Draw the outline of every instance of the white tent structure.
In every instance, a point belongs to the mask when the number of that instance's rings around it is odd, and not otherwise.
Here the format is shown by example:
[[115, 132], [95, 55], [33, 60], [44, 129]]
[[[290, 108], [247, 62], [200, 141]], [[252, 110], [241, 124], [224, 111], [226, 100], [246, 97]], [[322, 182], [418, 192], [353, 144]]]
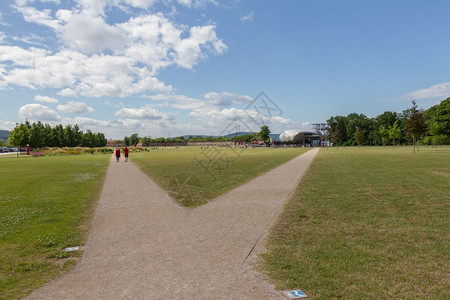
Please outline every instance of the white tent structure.
[[324, 136], [324, 135], [323, 131], [318, 130], [314, 129], [309, 129], [305, 130], [287, 130], [280, 134], [279, 138], [281, 142], [299, 142], [303, 144], [304, 145], [313, 143], [313, 141], [321, 141]]

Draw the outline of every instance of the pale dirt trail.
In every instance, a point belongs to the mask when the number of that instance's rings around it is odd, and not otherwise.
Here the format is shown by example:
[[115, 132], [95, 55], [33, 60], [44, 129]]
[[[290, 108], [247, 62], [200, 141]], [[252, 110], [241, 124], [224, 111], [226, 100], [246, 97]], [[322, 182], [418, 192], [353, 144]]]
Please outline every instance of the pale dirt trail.
[[28, 299], [281, 299], [282, 295], [263, 282], [249, 263], [255, 255], [254, 246], [261, 247], [261, 238], [277, 213], [319, 150], [314, 149], [196, 209], [187, 210], [178, 206], [152, 181], [131, 163], [111, 161], [83, 259], [73, 271], [33, 292]]

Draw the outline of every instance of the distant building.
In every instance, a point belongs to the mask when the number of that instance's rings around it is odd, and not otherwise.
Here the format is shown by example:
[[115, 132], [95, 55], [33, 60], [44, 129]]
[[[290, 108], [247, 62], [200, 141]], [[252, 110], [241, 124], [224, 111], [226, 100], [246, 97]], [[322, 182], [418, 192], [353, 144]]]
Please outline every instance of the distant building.
[[287, 130], [280, 134], [279, 138], [281, 142], [286, 142], [299, 143], [305, 146], [307, 145], [320, 146], [321, 142], [325, 135], [323, 131], [315, 129], [310, 129], [306, 130]]

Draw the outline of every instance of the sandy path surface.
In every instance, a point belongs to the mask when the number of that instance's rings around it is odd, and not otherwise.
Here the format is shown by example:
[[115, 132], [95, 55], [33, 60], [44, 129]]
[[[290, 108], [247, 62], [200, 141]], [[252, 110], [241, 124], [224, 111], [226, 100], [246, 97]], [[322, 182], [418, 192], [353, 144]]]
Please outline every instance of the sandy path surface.
[[72, 272], [33, 292], [28, 299], [279, 299], [284, 297], [262, 281], [249, 262], [255, 257], [254, 245], [260, 249], [262, 238], [277, 212], [310, 164], [319, 149], [313, 149], [281, 166], [196, 209], [186, 210], [177, 205], [152, 181], [131, 163], [111, 161], [83, 259]]

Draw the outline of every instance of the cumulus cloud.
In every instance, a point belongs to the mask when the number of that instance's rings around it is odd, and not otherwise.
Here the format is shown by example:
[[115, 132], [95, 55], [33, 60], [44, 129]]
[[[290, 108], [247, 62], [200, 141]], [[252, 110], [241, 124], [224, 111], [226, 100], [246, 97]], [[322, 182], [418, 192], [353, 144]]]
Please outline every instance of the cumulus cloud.
[[[116, 51], [122, 50], [125, 46], [126, 40], [126, 34], [121, 32], [113, 26], [108, 25], [102, 17], [98, 16], [91, 16], [84, 14], [72, 14], [70, 17], [64, 16], [62, 17], [67, 20], [64, 26], [60, 30], [60, 34], [65, 44], [68, 45], [71, 49], [78, 50], [85, 53], [97, 53], [107, 49], [110, 49]], [[90, 28], [87, 30], [80, 30], [80, 28]]]
[[[147, 11], [120, 23], [111, 22], [105, 14], [105, 6], [148, 8], [158, 1], [146, 0], [77, 0], [75, 6], [60, 10], [40, 9], [33, 6], [36, 1], [16, 0], [14, 7], [28, 22], [47, 27], [54, 32], [54, 36], [63, 47], [58, 52], [36, 47], [25, 48], [17, 46], [0, 46], [0, 62], [3, 79], [0, 88], [16, 85], [32, 89], [54, 88], [59, 90], [59, 95], [72, 96], [101, 97], [105, 96], [122, 97], [152, 93], [168, 93], [173, 88], [159, 80], [157, 74], [162, 69], [174, 65], [185, 68], [191, 69], [210, 54], [223, 54], [227, 49], [226, 44], [217, 36], [215, 25], [195, 26], [191, 27], [177, 23], [160, 13]], [[181, 4], [192, 7], [214, 1], [196, 1], [190, 0]]]
[[199, 60], [205, 57], [201, 47], [203, 45], [209, 45], [213, 47], [217, 54], [221, 54], [228, 48], [221, 40], [217, 38], [214, 25], [209, 25], [207, 26], [201, 26], [203, 27], [196, 26], [192, 27], [190, 31], [190, 37], [182, 40], [180, 42], [175, 49], [177, 54], [177, 64], [182, 67], [190, 69], [199, 62]]
[[160, 94], [149, 96], [148, 98], [155, 101], [163, 101], [163, 106], [169, 106], [178, 109], [186, 110], [205, 111], [212, 110], [216, 109], [220, 107], [225, 107], [233, 105], [239, 105], [251, 103], [252, 99], [250, 96], [237, 94], [228, 92], [209, 92], [204, 95], [202, 99], [200, 99], [184, 96], [186, 95], [168, 94]]
[[76, 117], [74, 120], [76, 124], [79, 124], [80, 128], [90, 128], [95, 127], [93, 128], [102, 127], [109, 127], [111, 126], [111, 122], [110, 121], [106, 121], [98, 120], [90, 118], [84, 117]]
[[46, 106], [39, 104], [26, 104], [19, 109], [19, 117], [22, 119], [27, 119], [31, 121], [57, 121], [61, 119], [57, 112]]
[[0, 119], [0, 130], [10, 130], [15, 127], [15, 123], [10, 121]]
[[245, 95], [241, 95], [228, 92], [209, 92], [200, 99], [188, 97], [183, 95], [154, 95], [149, 97], [150, 100], [161, 102], [166, 106], [178, 109], [189, 111], [189, 116], [201, 124], [205, 124], [205, 130], [202, 132], [208, 132], [213, 131], [217, 134], [222, 133], [227, 133], [228, 130], [234, 131], [239, 124], [241, 131], [259, 131], [260, 125], [265, 124], [270, 125], [274, 132], [282, 130], [286, 128], [296, 128], [300, 126], [291, 120], [281, 116], [267, 115], [255, 109], [249, 108], [246, 109], [234, 107], [237, 106], [247, 107], [250, 102], [253, 101], [252, 97]]
[[408, 98], [419, 99], [431, 99], [442, 98], [440, 99], [446, 98], [450, 96], [450, 82], [443, 82], [445, 83], [440, 83], [427, 88], [421, 89], [416, 90], [411, 92], [407, 95]]
[[16, 46], [0, 46], [0, 61], [10, 62], [11, 68], [2, 72], [3, 78], [7, 85], [17, 85], [32, 89], [45, 88], [52, 88], [61, 89], [59, 94], [63, 96], [75, 96], [100, 97], [105, 96], [122, 97], [149, 92], [162, 91], [167, 92], [173, 89], [157, 79], [148, 68], [136, 66], [132, 59], [122, 56], [96, 55], [88, 56], [75, 51], [63, 50], [53, 55], [49, 51], [35, 48], [23, 49]]
[[121, 117], [133, 119], [145, 119], [156, 120], [161, 119], [164, 117], [162, 113], [153, 108], [149, 106], [145, 106], [141, 108], [123, 108], [116, 112], [115, 115], [119, 117]]
[[34, 99], [39, 102], [56, 103], [58, 103], [58, 99], [46, 96], [38, 95], [36, 95]]
[[57, 109], [60, 111], [67, 113], [77, 114], [81, 114], [89, 112], [94, 112], [94, 109], [85, 104], [86, 103], [80, 102], [71, 101], [64, 105], [57, 105]]

